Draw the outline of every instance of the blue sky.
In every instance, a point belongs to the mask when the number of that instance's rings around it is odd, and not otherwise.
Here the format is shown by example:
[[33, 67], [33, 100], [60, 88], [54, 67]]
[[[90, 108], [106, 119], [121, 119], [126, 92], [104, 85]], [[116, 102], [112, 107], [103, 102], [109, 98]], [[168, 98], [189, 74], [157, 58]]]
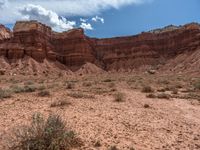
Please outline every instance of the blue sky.
[[18, 0], [17, 2], [13, 0], [0, 0], [0, 5], [2, 13], [0, 13], [0, 23], [4, 24], [10, 27], [13, 25], [16, 20], [30, 20], [35, 19], [40, 21], [46, 24], [51, 26], [54, 30], [59, 31], [64, 31], [72, 28], [81, 27], [85, 28], [85, 31], [88, 36], [97, 37], [110, 37], [132, 35], [137, 34], [143, 31], [147, 31], [152, 29], [159, 28], [172, 24], [175, 25], [181, 25], [192, 22], [200, 22], [200, 0], [106, 0], [72, 0], [47, 0]]

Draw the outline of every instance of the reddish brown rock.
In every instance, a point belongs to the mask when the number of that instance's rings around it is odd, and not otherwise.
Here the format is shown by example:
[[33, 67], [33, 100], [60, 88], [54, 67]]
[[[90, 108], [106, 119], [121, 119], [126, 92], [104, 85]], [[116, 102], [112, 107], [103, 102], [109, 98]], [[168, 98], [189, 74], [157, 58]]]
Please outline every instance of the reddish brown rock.
[[[138, 35], [126, 37], [122, 37], [102, 39], [96, 39], [87, 37], [84, 33], [83, 29], [75, 29], [61, 33], [52, 32], [51, 28], [36, 21], [21, 21], [17, 22], [12, 33], [4, 27], [0, 25], [0, 55], [6, 58], [10, 62], [14, 62], [27, 56], [28, 56], [39, 62], [42, 62], [46, 59], [59, 62], [74, 71], [78, 70], [86, 63], [92, 63], [105, 70], [129, 71], [136, 70], [152, 69], [165, 68], [165, 70], [170, 67], [171, 70], [176, 70], [175, 67], [180, 71], [184, 69], [184, 67], [180, 68], [180, 63], [185, 64], [191, 61], [192, 67], [197, 69], [200, 65], [199, 57], [195, 57], [193, 54], [199, 54], [200, 46], [200, 25], [195, 23], [177, 27], [175, 26], [169, 26], [162, 29], [153, 30], [149, 32], [144, 32]], [[190, 56], [186, 60], [185, 56]], [[191, 68], [187, 64], [187, 69]], [[183, 56], [180, 59], [179, 56]], [[171, 60], [177, 60], [175, 62]]]
[[0, 24], [0, 41], [6, 39], [10, 38], [12, 35], [11, 31], [7, 28], [4, 26]]

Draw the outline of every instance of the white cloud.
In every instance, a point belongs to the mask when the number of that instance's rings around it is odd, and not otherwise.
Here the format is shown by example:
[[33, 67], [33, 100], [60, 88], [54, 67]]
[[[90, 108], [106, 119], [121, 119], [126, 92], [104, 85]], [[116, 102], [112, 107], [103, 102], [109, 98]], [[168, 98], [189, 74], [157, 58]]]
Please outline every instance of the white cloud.
[[54, 31], [65, 31], [74, 28], [74, 27], [76, 23], [73, 21], [68, 21], [66, 18], [58, 16], [56, 13], [50, 10], [48, 10], [38, 5], [28, 4], [19, 9], [19, 13], [23, 16], [23, 19], [30, 20], [37, 20], [47, 25], [52, 27]]
[[96, 22], [100, 22], [99, 21], [104, 24], [104, 18], [97, 16], [96, 16], [92, 18], [92, 21]]
[[7, 4], [7, 0], [0, 0], [0, 8], [5, 8], [3, 7]]
[[[6, 8], [2, 9], [0, 13], [0, 22], [3, 23], [13, 23], [17, 20], [20, 20], [22, 16], [20, 16], [22, 15], [17, 13], [19, 7], [30, 4], [37, 5], [39, 5], [48, 10], [52, 10], [52, 11], [57, 13], [60, 16], [92, 16], [97, 15], [110, 8], [118, 9], [121, 7], [133, 4], [140, 4], [146, 2], [153, 1], [151, 0], [7, 0], [8, 2]], [[6, 1], [4, 0], [0, 0], [0, 2]], [[4, 3], [0, 4], [3, 5], [3, 4]]]
[[86, 19], [80, 18], [80, 22], [82, 22], [86, 23], [88, 19]]
[[93, 28], [91, 24], [90, 23], [86, 23], [82, 22], [80, 26], [82, 28], [86, 30], [93, 30]]

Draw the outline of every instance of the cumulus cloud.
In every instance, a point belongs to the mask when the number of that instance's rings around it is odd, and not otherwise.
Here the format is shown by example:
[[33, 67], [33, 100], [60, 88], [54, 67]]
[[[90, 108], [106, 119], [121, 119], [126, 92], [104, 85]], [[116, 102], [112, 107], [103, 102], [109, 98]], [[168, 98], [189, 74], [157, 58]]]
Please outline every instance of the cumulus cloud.
[[91, 19], [93, 20], [91, 21], [98, 22], [104, 23], [104, 18], [97, 16], [96, 16]]
[[67, 16], [65, 17], [74, 16], [83, 16], [81, 17], [88, 16], [92, 16], [97, 15], [110, 8], [118, 9], [121, 7], [133, 4], [140, 4], [146, 2], [153, 1], [151, 0], [0, 0], [1, 4], [0, 5], [3, 5], [4, 1], [8, 1], [7, 3], [8, 7], [6, 7], [6, 9], [1, 10], [0, 17], [0, 22], [3, 23], [12, 23], [16, 21], [17, 20], [21, 19], [21, 15], [17, 13], [18, 8], [24, 5], [32, 4], [35, 5], [39, 5], [48, 10], [51, 10], [61, 16]]
[[7, 4], [7, 0], [0, 0], [0, 8], [2, 8]]
[[82, 28], [85, 30], [93, 30], [93, 28], [91, 24], [90, 23], [86, 23], [82, 22], [80, 26]]
[[80, 18], [80, 22], [82, 22], [86, 23], [88, 19], [86, 19]]
[[54, 31], [65, 31], [74, 28], [74, 26], [77, 24], [73, 21], [69, 21], [65, 18], [61, 16], [59, 16], [54, 12], [50, 10], [48, 10], [44, 8], [39, 5], [37, 5], [29, 4], [24, 6], [18, 9], [19, 13], [23, 16], [23, 19], [28, 20], [37, 20], [47, 25], [52, 27]]

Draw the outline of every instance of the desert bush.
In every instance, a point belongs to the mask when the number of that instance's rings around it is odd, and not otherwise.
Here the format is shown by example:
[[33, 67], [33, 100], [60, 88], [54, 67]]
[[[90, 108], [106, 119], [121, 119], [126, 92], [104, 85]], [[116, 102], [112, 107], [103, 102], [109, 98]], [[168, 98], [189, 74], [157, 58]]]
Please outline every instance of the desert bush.
[[60, 107], [72, 104], [66, 100], [56, 100], [58, 101], [54, 101], [50, 106], [51, 107]]
[[73, 89], [75, 85], [73, 83], [69, 82], [67, 83], [66, 84], [66, 89]]
[[115, 83], [111, 83], [107, 86], [110, 88], [114, 88], [115, 87]]
[[172, 92], [172, 94], [178, 94], [178, 90], [177, 89], [173, 89]]
[[41, 97], [43, 97], [50, 96], [50, 92], [46, 90], [43, 90], [39, 92], [38, 93], [37, 95]]
[[196, 90], [200, 90], [200, 80], [199, 80], [194, 83], [194, 87]]
[[157, 95], [157, 98], [164, 99], [170, 99], [170, 95], [165, 93], [161, 93]]
[[147, 98], [156, 98], [156, 95], [151, 93], [151, 94], [146, 95]]
[[94, 147], [101, 147], [101, 145], [100, 141], [96, 141], [96, 144], [95, 142]]
[[36, 91], [36, 87], [33, 85], [26, 85], [22, 88], [24, 88], [24, 92], [28, 92], [26, 93], [31, 92], [35, 92]]
[[112, 80], [110, 79], [107, 79], [103, 80], [103, 82], [112, 82]]
[[117, 102], [123, 102], [125, 99], [125, 97], [123, 93], [117, 92], [119, 93], [114, 94], [114, 100]]
[[60, 117], [60, 116], [55, 115], [51, 115], [45, 120], [41, 114], [34, 114], [33, 117], [32, 122], [30, 126], [26, 126], [20, 127], [16, 130], [14, 135], [12, 137], [13, 142], [10, 148], [12, 150], [68, 150], [73, 148], [74, 147], [79, 147], [81, 144], [80, 140], [78, 139], [73, 131], [69, 130], [65, 127], [65, 124]]
[[92, 86], [92, 83], [90, 82], [84, 82], [82, 85], [86, 87], [88, 87]]
[[165, 92], [167, 90], [165, 88], [161, 88], [156, 91], [160, 92]]
[[116, 146], [112, 146], [108, 149], [111, 150], [119, 150]]
[[37, 88], [37, 90], [38, 90], [42, 91], [46, 89], [47, 88], [43, 85], [39, 85]]
[[11, 97], [12, 93], [10, 90], [6, 89], [1, 89], [0, 87], [0, 99], [9, 98]]
[[28, 81], [24, 82], [24, 85], [33, 85], [35, 83], [32, 81]]
[[93, 98], [95, 97], [93, 95], [89, 95], [79, 92], [74, 92], [72, 93], [68, 93], [68, 96], [79, 99], [82, 98], [90, 98], [88, 99]]
[[142, 88], [142, 92], [145, 93], [150, 93], [154, 92], [153, 88], [149, 86], [145, 86]]
[[148, 104], [144, 104], [144, 108], [149, 108], [150, 106]]
[[11, 87], [10, 85], [10, 89], [15, 93], [20, 93], [24, 92], [24, 88], [21, 86], [16, 85], [12, 85]]

